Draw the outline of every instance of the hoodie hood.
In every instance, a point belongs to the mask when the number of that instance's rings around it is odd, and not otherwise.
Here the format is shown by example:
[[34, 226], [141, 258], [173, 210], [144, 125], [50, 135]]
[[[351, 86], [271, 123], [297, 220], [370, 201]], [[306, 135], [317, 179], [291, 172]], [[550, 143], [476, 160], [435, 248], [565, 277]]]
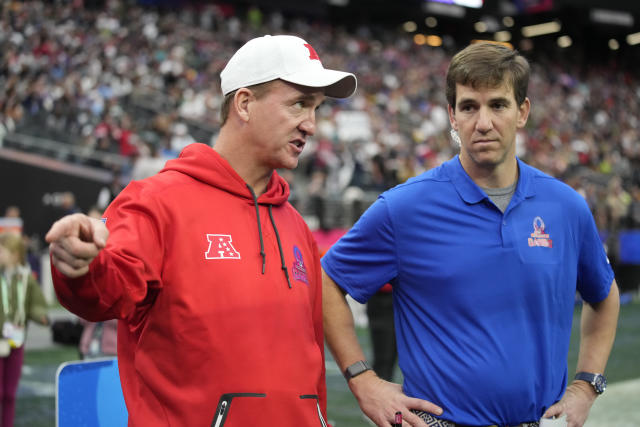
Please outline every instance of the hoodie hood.
[[244, 199], [255, 207], [256, 218], [259, 242], [259, 252], [262, 259], [262, 274], [265, 275], [266, 257], [264, 239], [260, 217], [260, 210], [259, 205], [266, 205], [268, 210], [269, 218], [275, 232], [281, 263], [281, 267], [289, 288], [292, 287], [285, 260], [279, 232], [273, 216], [273, 206], [280, 206], [287, 201], [289, 193], [289, 187], [286, 181], [274, 171], [271, 176], [264, 194], [259, 197], [256, 196], [253, 190], [235, 171], [226, 160], [210, 147], [204, 144], [195, 143], [187, 146], [180, 154], [179, 158], [168, 161], [161, 173], [169, 171], [175, 171], [186, 174], [200, 181]]
[[[245, 182], [223, 157], [211, 147], [200, 143], [194, 143], [189, 145], [181, 152], [179, 157], [168, 161], [161, 173], [169, 171], [176, 171], [190, 176], [198, 180], [247, 200], [247, 202], [253, 204], [254, 200], [252, 193]], [[273, 170], [265, 192], [256, 199], [258, 203], [278, 206], [288, 201], [289, 191], [288, 183]]]

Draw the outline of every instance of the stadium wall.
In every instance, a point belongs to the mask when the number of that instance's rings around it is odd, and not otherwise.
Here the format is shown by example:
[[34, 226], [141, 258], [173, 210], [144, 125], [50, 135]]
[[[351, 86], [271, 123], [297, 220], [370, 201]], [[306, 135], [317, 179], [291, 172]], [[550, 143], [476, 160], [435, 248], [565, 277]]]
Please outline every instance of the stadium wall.
[[112, 174], [91, 168], [72, 165], [44, 157], [5, 148], [1, 148], [0, 154], [0, 217], [8, 206], [13, 205], [19, 206], [24, 224], [24, 232], [30, 236], [37, 235], [42, 239], [53, 222], [66, 212], [59, 204], [61, 192], [71, 191], [75, 195], [77, 207], [84, 212], [92, 205], [96, 203], [99, 191], [111, 182]]

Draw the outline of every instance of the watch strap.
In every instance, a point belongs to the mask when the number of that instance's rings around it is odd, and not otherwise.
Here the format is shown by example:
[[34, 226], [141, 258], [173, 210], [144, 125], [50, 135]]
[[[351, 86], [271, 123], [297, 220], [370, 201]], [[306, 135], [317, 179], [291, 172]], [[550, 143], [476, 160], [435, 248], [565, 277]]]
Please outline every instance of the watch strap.
[[367, 361], [363, 360], [360, 360], [347, 367], [344, 372], [344, 376], [347, 381], [356, 376], [366, 371], [371, 370], [371, 368]]
[[583, 372], [579, 372], [574, 376], [574, 380], [581, 380], [591, 384], [595, 391], [598, 395], [603, 393], [606, 388], [606, 379], [602, 374], [596, 373]]

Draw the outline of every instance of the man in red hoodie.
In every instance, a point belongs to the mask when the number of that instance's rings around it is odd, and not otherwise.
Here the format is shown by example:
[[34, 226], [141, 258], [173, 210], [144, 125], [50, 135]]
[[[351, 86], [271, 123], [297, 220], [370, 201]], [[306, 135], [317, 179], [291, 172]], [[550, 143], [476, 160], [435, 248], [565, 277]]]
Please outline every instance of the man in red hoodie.
[[158, 175], [130, 183], [106, 210], [103, 222], [78, 214], [65, 217], [54, 224], [46, 237], [50, 247], [55, 288], [61, 304], [90, 322], [120, 318], [118, 330], [118, 361], [130, 426], [326, 426], [326, 395], [319, 256], [313, 237], [298, 212], [287, 202], [289, 187], [274, 169], [296, 167], [307, 138], [315, 133], [315, 111], [325, 97], [349, 97], [357, 88], [354, 74], [325, 69], [312, 46], [296, 36], [262, 36], [248, 42], [235, 53], [221, 74], [223, 124], [214, 148], [201, 144], [188, 145], [177, 159], [169, 161]]

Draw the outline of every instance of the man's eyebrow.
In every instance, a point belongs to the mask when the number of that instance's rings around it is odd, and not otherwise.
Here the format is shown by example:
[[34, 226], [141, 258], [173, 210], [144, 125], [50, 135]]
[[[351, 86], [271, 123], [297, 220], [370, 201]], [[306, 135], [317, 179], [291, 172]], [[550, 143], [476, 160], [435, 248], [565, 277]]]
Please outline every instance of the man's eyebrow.
[[[292, 98], [294, 102], [299, 102], [301, 101], [307, 103], [311, 103], [316, 102], [317, 98], [314, 94], [310, 93], [302, 93]], [[325, 102], [325, 99], [323, 99], [320, 105]]]
[[297, 99], [304, 100], [315, 100], [316, 98], [316, 96], [314, 94], [310, 93], [302, 93], [304, 94], [300, 94]]
[[497, 97], [495, 98], [491, 98], [490, 101], [491, 103], [500, 102], [507, 104], [511, 104], [511, 100], [509, 98], [505, 97]]
[[[501, 102], [507, 104], [511, 104], [511, 100], [507, 97], [499, 96], [498, 97], [490, 98], [488, 102], [491, 103]], [[480, 102], [474, 98], [461, 98], [457, 103], [458, 105], [469, 104], [477, 104]]]
[[459, 105], [468, 104], [477, 104], [478, 102], [476, 99], [472, 98], [462, 98], [457, 101], [458, 106]]

